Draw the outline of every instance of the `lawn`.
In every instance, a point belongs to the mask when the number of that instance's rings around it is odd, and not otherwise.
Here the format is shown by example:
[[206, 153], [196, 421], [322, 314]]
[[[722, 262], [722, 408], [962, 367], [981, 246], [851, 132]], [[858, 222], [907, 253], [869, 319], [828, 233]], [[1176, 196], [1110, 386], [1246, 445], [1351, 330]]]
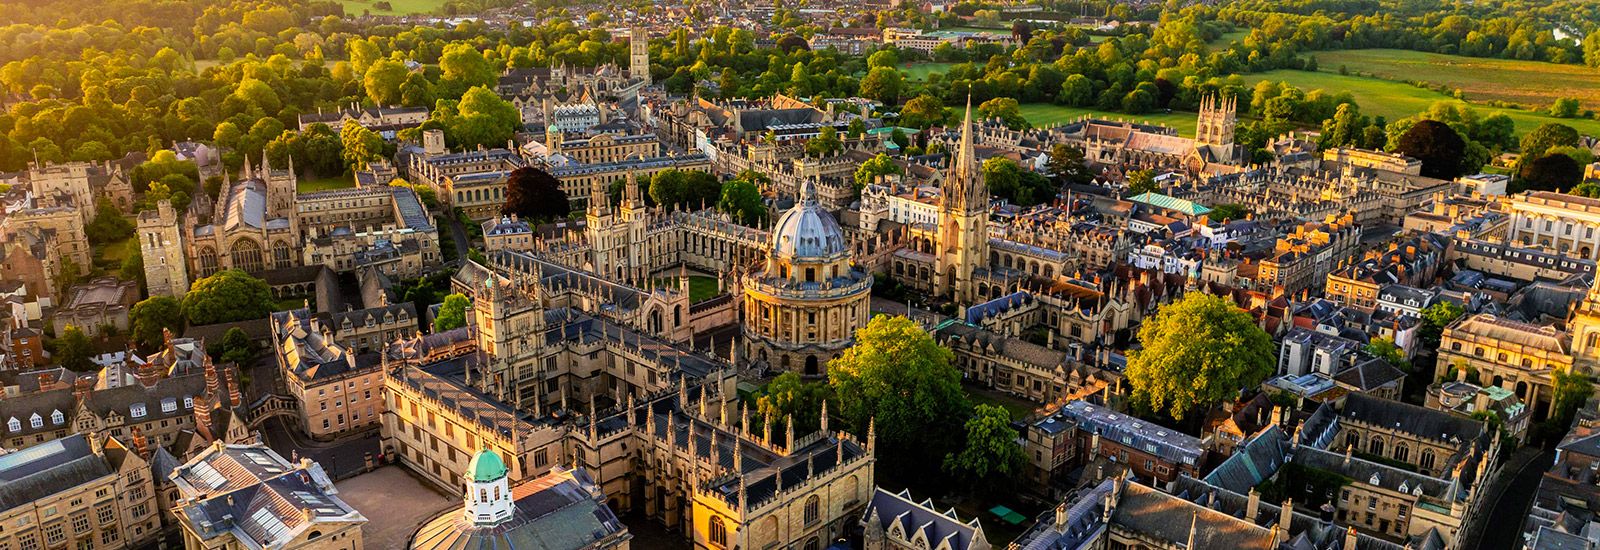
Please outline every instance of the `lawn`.
[[1008, 28], [1003, 29], [997, 28], [989, 28], [966, 26], [960, 26], [956, 27], [949, 27], [938, 29], [944, 31], [958, 32], [979, 33], [1001, 35], [1010, 35], [1012, 31]]
[[446, 0], [388, 0], [393, 10], [380, 10], [373, 7], [375, 0], [338, 0], [344, 7], [346, 15], [358, 16], [368, 12], [374, 15], [402, 15], [431, 13], [444, 4]]
[[1208, 43], [1208, 47], [1213, 50], [1219, 50], [1225, 48], [1233, 42], [1237, 41], [1241, 42], [1250, 34], [1250, 30], [1238, 30], [1224, 33], [1214, 40]]
[[1463, 99], [1476, 102], [1509, 102], [1531, 109], [1544, 109], [1560, 97], [1578, 98], [1586, 109], [1600, 109], [1600, 71], [1580, 65], [1518, 60], [1482, 58], [1392, 49], [1364, 49], [1320, 52], [1314, 53], [1321, 71], [1337, 73], [1342, 65], [1350, 73], [1403, 82], [1421, 81], [1444, 86], [1452, 90], [1461, 90]]
[[941, 74], [947, 72], [956, 63], [938, 62], [920, 62], [909, 64], [902, 69], [907, 78], [913, 81], [925, 81], [930, 74], [938, 73]]
[[297, 189], [299, 193], [308, 193], [322, 191], [351, 188], [355, 187], [355, 182], [353, 177], [342, 175], [333, 177], [312, 179], [299, 179]]
[[[717, 278], [704, 275], [692, 275], [688, 275], [690, 290], [690, 303], [696, 303], [720, 295]], [[678, 283], [676, 275], [668, 277], [658, 277], [654, 282], [659, 287], [676, 287]]]
[[[1277, 70], [1261, 73], [1243, 75], [1246, 85], [1250, 87], [1263, 80], [1284, 81], [1305, 90], [1350, 91], [1364, 114], [1385, 116], [1390, 121], [1411, 116], [1426, 110], [1434, 103], [1440, 101], [1461, 101], [1431, 90], [1417, 87], [1405, 83], [1367, 77], [1341, 75], [1334, 73], [1287, 70]], [[1472, 104], [1483, 116], [1503, 111], [1514, 120], [1518, 134], [1525, 133], [1544, 123], [1556, 122], [1568, 125], [1587, 135], [1600, 135], [1600, 121], [1592, 119], [1559, 119], [1528, 110], [1498, 108], [1480, 104]]]
[[134, 236], [123, 240], [93, 246], [94, 267], [97, 272], [114, 272], [119, 269], [125, 259], [136, 251], [137, 244]]
[[1013, 421], [1024, 419], [1031, 415], [1037, 407], [1034, 403], [1018, 397], [987, 389], [969, 385], [964, 387], [970, 401], [975, 405], [979, 404], [1003, 407], [1008, 410]]
[[1129, 120], [1137, 122], [1164, 125], [1176, 128], [1181, 135], [1194, 136], [1197, 122], [1195, 113], [1179, 111], [1167, 113], [1152, 113], [1141, 115], [1130, 115], [1121, 113], [1100, 111], [1090, 108], [1082, 108], [1040, 103], [1020, 105], [1020, 110], [1023, 117], [1032, 125], [1037, 127], [1054, 125], [1070, 122], [1082, 116], [1088, 116], [1112, 120]]

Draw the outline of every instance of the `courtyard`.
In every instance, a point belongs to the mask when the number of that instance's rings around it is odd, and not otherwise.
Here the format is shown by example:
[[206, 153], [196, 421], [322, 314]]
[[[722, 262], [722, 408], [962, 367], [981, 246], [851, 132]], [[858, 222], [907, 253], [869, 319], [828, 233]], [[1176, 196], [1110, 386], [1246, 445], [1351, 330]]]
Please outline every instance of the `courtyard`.
[[363, 530], [365, 548], [394, 549], [405, 548], [411, 536], [422, 523], [451, 508], [461, 506], [459, 497], [447, 495], [413, 475], [402, 467], [391, 465], [336, 483], [339, 497], [369, 519]]

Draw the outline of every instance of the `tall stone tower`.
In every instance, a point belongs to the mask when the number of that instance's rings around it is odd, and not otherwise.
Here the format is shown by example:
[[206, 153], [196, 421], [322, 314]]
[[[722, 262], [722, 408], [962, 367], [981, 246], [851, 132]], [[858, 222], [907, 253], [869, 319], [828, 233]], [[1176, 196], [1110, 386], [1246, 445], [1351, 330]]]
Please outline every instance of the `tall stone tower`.
[[1204, 98], [1199, 109], [1196, 141], [1200, 144], [1218, 147], [1231, 146], [1234, 142], [1236, 119], [1236, 97], [1221, 98], [1215, 95], [1211, 95]]
[[181, 299], [190, 287], [185, 257], [182, 225], [169, 200], [161, 200], [154, 211], [145, 211], [140, 213], [137, 224], [137, 233], [144, 265], [147, 290], [150, 296], [169, 296]]
[[978, 298], [973, 273], [987, 261], [988, 253], [987, 223], [989, 214], [989, 194], [980, 173], [973, 146], [970, 97], [962, 125], [960, 143], [953, 162], [943, 184], [938, 222], [936, 295], [953, 297], [957, 301], [972, 303]]
[[643, 27], [634, 27], [630, 33], [630, 56], [629, 77], [641, 80], [647, 85], [651, 83], [649, 67], [648, 34]]
[[622, 228], [626, 236], [621, 248], [625, 256], [625, 265], [636, 280], [646, 278], [649, 274], [647, 268], [648, 262], [645, 255], [647, 212], [641, 189], [634, 172], [631, 168], [627, 173], [624, 195], [619, 212]]
[[265, 184], [267, 197], [267, 214], [269, 218], [286, 218], [291, 220], [295, 219], [294, 206], [297, 193], [297, 178], [295, 174], [293, 158], [288, 158], [288, 167], [284, 170], [275, 170], [270, 166], [270, 161], [263, 152], [262, 168], [259, 176]]
[[605, 278], [625, 279], [622, 264], [622, 247], [627, 235], [617, 223], [615, 213], [610, 202], [609, 191], [606, 185], [597, 177], [591, 183], [585, 230], [591, 249], [591, 271]]

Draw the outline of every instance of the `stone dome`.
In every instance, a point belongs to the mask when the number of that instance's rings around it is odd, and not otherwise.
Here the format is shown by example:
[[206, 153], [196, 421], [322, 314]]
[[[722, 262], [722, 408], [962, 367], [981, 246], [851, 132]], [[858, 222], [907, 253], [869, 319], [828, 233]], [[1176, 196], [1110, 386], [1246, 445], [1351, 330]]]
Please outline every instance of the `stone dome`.
[[773, 228], [772, 255], [793, 259], [825, 259], [848, 252], [842, 230], [833, 216], [821, 207], [815, 196], [814, 188], [811, 182], [805, 182], [802, 191], [802, 200], [779, 218]]

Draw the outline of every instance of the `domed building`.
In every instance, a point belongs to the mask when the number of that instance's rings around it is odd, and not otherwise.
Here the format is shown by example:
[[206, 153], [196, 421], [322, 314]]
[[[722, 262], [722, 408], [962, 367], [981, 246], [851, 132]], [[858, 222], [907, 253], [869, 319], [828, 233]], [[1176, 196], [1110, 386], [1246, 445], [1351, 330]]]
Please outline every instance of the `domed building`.
[[541, 550], [627, 550], [632, 537], [606, 504], [603, 492], [583, 469], [569, 470], [558, 467], [545, 476], [523, 483], [514, 488], [509, 486], [507, 465], [495, 451], [485, 449], [479, 451], [469, 463], [465, 478], [464, 508], [449, 511], [429, 521], [414, 534], [409, 547], [414, 550], [536, 549]]
[[764, 269], [742, 278], [743, 300], [742, 319], [745, 351], [749, 359], [777, 369], [812, 376], [825, 375], [825, 363], [853, 344], [854, 332], [868, 321], [872, 276], [853, 265], [848, 244], [836, 219], [819, 205], [812, 182], [802, 185], [801, 201], [783, 214], [774, 226]]

